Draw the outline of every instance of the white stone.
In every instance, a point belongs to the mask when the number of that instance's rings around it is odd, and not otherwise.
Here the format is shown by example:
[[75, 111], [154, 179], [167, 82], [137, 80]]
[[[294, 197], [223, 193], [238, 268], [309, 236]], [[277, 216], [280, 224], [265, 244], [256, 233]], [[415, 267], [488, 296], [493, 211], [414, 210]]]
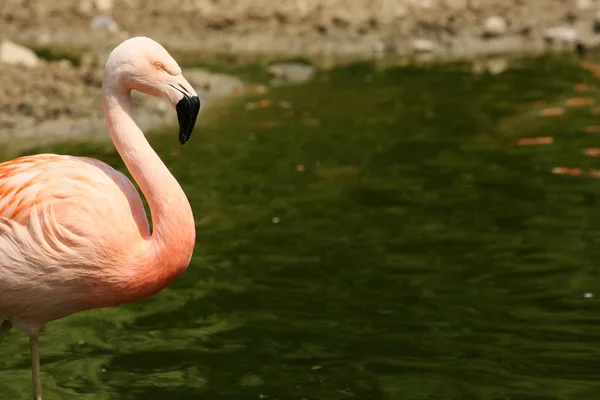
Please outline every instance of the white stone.
[[594, 5], [594, 2], [591, 0], [577, 0], [576, 3], [576, 8], [579, 10], [583, 11], [591, 9]]
[[444, 0], [444, 5], [448, 8], [449, 8], [453, 10], [457, 10], [466, 9], [468, 4], [468, 0]]
[[92, 29], [108, 30], [109, 31], [115, 33], [119, 31], [119, 28], [116, 22], [111, 18], [107, 16], [97, 16], [91, 21], [90, 25]]
[[544, 33], [544, 37], [549, 40], [559, 42], [565, 44], [573, 44], [578, 38], [578, 33], [574, 28], [563, 26], [547, 28]]
[[495, 75], [501, 74], [503, 72], [508, 68], [509, 64], [507, 59], [503, 58], [492, 58], [487, 61], [487, 70], [488, 70], [490, 74]]
[[5, 64], [20, 65], [26, 67], [35, 67], [39, 62], [37, 55], [31, 50], [5, 39], [0, 42], [0, 62]]
[[93, 0], [80, 0], [78, 3], [78, 8], [79, 12], [85, 15], [90, 15], [93, 11], [94, 7]]
[[411, 0], [410, 3], [412, 3], [413, 6], [417, 8], [421, 8], [425, 9], [430, 8], [434, 5], [434, 1], [432, 0]]
[[392, 14], [395, 18], [401, 19], [407, 16], [408, 12], [408, 11], [407, 7], [401, 4], [397, 4], [395, 8], [393, 9]]
[[414, 52], [421, 53], [427, 53], [435, 51], [437, 47], [436, 43], [430, 40], [418, 38], [417, 38], [412, 41], [412, 48]]
[[97, 11], [98, 11], [102, 13], [110, 13], [112, 10], [114, 6], [114, 0], [94, 0], [94, 5]]
[[51, 39], [51, 34], [47, 32], [42, 32], [37, 35], [36, 40], [38, 45], [44, 46], [49, 44]]
[[483, 31], [485, 35], [490, 36], [499, 36], [505, 34], [507, 30], [507, 24], [506, 20], [502, 17], [498, 16], [491, 16], [484, 21], [483, 27]]
[[375, 53], [385, 53], [387, 48], [387, 47], [383, 42], [379, 41], [374, 44], [373, 49]]

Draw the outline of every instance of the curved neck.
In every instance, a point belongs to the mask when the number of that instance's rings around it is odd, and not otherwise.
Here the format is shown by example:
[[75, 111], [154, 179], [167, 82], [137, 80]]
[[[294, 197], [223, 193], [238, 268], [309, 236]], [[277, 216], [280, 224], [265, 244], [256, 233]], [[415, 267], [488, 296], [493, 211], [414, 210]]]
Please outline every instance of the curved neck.
[[160, 290], [178, 276], [189, 264], [195, 241], [195, 223], [190, 205], [181, 187], [151, 146], [136, 123], [133, 116], [130, 92], [117, 85], [110, 85], [111, 79], [107, 77], [108, 84], [103, 85], [103, 100], [105, 117], [111, 137], [117, 150], [133, 178], [139, 186], [149, 205], [153, 227], [151, 237], [141, 238], [150, 242], [151, 252], [148, 262], [139, 268], [132, 280], [132, 291], [140, 291], [139, 298], [146, 297]]

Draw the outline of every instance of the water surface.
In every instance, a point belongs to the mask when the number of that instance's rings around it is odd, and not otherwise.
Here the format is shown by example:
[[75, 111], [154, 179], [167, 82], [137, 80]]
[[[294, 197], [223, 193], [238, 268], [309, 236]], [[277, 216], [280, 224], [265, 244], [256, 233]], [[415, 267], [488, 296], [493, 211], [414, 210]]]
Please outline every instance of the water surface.
[[[600, 181], [586, 172], [600, 167], [600, 160], [583, 154], [585, 148], [600, 146], [600, 136], [585, 128], [600, 123], [595, 111], [596, 92], [574, 92], [575, 83], [596, 84], [595, 76], [568, 58], [551, 57], [520, 61], [515, 68], [497, 76], [472, 74], [468, 65], [380, 68], [364, 62], [320, 73], [314, 83], [299, 87], [285, 87], [243, 98], [214, 110], [185, 147], [178, 146], [176, 128], [150, 139], [184, 188], [195, 212], [198, 238], [191, 266], [177, 282], [156, 297], [136, 304], [82, 313], [48, 325], [41, 340], [44, 399], [292, 399], [296, 400], [389, 399], [466, 399], [523, 400], [600, 398], [600, 304]], [[14, 332], [0, 345], [1, 399], [28, 399], [31, 392], [28, 341], [25, 334]], [[35, 149], [27, 153], [47, 151], [93, 156], [125, 170], [111, 144], [70, 144]], [[541, 117], [540, 109], [562, 106], [571, 97], [592, 97], [593, 104], [566, 108], [563, 115]], [[518, 138], [553, 137], [552, 145], [517, 146]], [[579, 176], [551, 173], [555, 167], [582, 168]], [[261, 100], [264, 107], [249, 110], [247, 104]]]

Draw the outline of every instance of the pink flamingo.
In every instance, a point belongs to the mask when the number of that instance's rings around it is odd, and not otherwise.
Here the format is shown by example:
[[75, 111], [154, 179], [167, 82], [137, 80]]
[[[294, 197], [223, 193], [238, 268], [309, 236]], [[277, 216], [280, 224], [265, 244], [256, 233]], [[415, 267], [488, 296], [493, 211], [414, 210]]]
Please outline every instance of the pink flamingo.
[[162, 46], [149, 38], [139, 37], [124, 41], [111, 52], [104, 69], [103, 94], [104, 114], [111, 137], [126, 166], [148, 201], [153, 223], [152, 233], [139, 194], [127, 177], [104, 163], [95, 159], [65, 155], [43, 154], [22, 157], [0, 164], [0, 316], [4, 321], [0, 328], [0, 342], [14, 324], [27, 332], [30, 337], [34, 399], [42, 399], [38, 337], [41, 329], [46, 323], [83, 310], [112, 306], [142, 300], [159, 292], [182, 273], [189, 264], [195, 243], [195, 223], [190, 205], [181, 187], [149, 144], [133, 117], [130, 91], [134, 90], [168, 99], [177, 112], [179, 124], [179, 142], [185, 144], [192, 132], [201, 106], [197, 94], [184, 77], [178, 64]]

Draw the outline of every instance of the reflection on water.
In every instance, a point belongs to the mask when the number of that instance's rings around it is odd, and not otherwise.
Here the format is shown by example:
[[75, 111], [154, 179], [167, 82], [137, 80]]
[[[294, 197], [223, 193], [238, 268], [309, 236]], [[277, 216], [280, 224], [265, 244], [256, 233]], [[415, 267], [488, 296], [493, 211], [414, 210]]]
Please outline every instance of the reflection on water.
[[[41, 340], [43, 376], [47, 399], [552, 399], [597, 398], [600, 388], [596, 370], [600, 359], [600, 266], [600, 181], [589, 172], [600, 168], [600, 161], [587, 149], [600, 147], [600, 136], [588, 126], [599, 125], [595, 75], [571, 60], [546, 58], [520, 62], [518, 67], [499, 74], [472, 74], [469, 65], [378, 69], [368, 64], [357, 64], [317, 75], [315, 81], [303, 87], [283, 87], [234, 102], [231, 108], [221, 108], [179, 153], [175, 130], [151, 139], [188, 194], [197, 218], [198, 241], [191, 267], [172, 287], [148, 301], [117, 308], [87, 312], [48, 325]], [[2, 398], [24, 399], [31, 395], [27, 336], [13, 333], [0, 346]], [[92, 155], [123, 168], [111, 146], [65, 144], [37, 150]], [[561, 169], [581, 169], [579, 174], [560, 173]], [[585, 104], [568, 99], [586, 96]], [[560, 107], [561, 113], [541, 111]]]

